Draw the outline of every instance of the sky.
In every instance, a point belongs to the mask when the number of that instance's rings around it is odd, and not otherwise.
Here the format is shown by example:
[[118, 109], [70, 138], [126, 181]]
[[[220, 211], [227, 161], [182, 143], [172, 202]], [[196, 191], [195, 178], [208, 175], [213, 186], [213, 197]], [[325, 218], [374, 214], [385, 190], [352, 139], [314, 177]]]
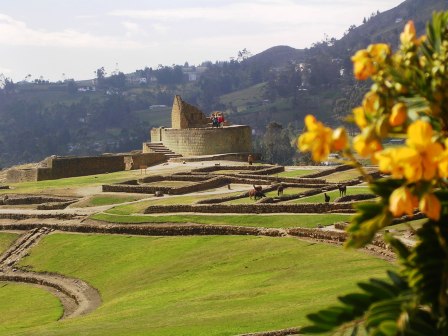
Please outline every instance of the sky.
[[308, 48], [315, 42], [323, 40], [326, 36], [340, 38], [351, 24], [361, 25], [363, 18], [378, 10], [382, 12], [399, 5], [403, 0], [185, 0], [156, 1], [143, 0], [0, 0], [0, 73], [18, 82], [31, 73], [31, 79], [41, 78], [56, 81], [72, 78], [77, 80], [93, 78], [95, 69], [104, 67], [108, 75], [116, 70], [128, 73], [147, 66], [155, 68], [160, 64], [164, 65], [183, 64], [198, 65], [204, 61], [224, 61], [236, 56], [239, 50], [246, 49], [255, 54], [277, 45], [286, 45], [296, 48]]

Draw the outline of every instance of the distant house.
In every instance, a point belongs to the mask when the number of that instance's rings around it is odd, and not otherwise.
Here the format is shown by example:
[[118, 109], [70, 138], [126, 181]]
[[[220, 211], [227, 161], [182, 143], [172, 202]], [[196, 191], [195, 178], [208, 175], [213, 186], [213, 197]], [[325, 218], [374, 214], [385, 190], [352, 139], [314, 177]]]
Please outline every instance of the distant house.
[[128, 83], [131, 85], [136, 85], [147, 84], [147, 78], [145, 77], [143, 77], [134, 72], [135, 73], [126, 74], [125, 76], [127, 84]]
[[168, 106], [164, 105], [152, 105], [149, 107], [150, 109], [151, 110], [162, 108], [166, 108]]
[[94, 86], [80, 86], [82, 87], [78, 87], [77, 91], [80, 92], [94, 92], [96, 91], [96, 87]]
[[209, 68], [206, 66], [197, 66], [199, 67], [193, 66], [183, 66], [182, 69], [183, 74], [187, 76], [188, 77], [188, 81], [195, 81], [199, 79], [199, 77]]

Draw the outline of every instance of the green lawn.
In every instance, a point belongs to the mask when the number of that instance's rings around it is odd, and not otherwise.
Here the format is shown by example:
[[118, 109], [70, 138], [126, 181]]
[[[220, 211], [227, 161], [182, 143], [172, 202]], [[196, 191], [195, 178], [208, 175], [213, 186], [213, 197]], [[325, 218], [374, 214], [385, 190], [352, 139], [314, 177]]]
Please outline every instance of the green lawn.
[[123, 215], [128, 215], [134, 213], [143, 213], [143, 210], [152, 205], [164, 205], [187, 204], [192, 204], [199, 200], [209, 199], [227, 196], [239, 195], [243, 192], [230, 192], [232, 193], [218, 194], [199, 195], [191, 196], [177, 196], [169, 197], [153, 198], [153, 199], [132, 204], [118, 206], [108, 210], [108, 213]]
[[[359, 171], [355, 169], [351, 169], [345, 171], [334, 173], [327, 176], [323, 176], [322, 178], [327, 180], [327, 182], [336, 183], [353, 179], [360, 177], [361, 175]], [[367, 169], [368, 172], [375, 171], [371, 169]]]
[[[336, 297], [355, 288], [355, 283], [372, 276], [382, 277], [391, 264], [364, 253], [335, 246], [301, 241], [295, 238], [276, 238], [245, 236], [165, 237], [141, 237], [110, 235], [83, 235], [53, 234], [44, 238], [20, 264], [38, 271], [56, 272], [83, 279], [100, 291], [104, 303], [96, 310], [87, 316], [50, 323], [34, 328], [16, 328], [6, 334], [13, 335], [227, 335], [284, 328], [303, 325], [306, 314], [336, 302]], [[43, 315], [39, 310], [34, 316]], [[29, 323], [30, 316], [22, 325]]]
[[303, 227], [310, 228], [316, 227], [319, 225], [327, 226], [342, 221], [349, 221], [352, 216], [343, 214], [331, 214], [313, 215], [305, 214], [283, 215], [216, 215], [160, 215], [156, 216], [142, 215], [127, 216], [125, 215], [116, 215], [105, 213], [100, 213], [92, 216], [93, 219], [116, 223], [191, 223], [215, 225], [230, 225], [256, 227], [277, 228]]
[[[323, 203], [325, 202], [324, 197], [324, 193], [293, 200], [287, 203]], [[348, 195], [365, 194], [370, 194], [372, 193], [370, 189], [367, 187], [363, 187], [349, 186], [348, 185], [346, 194]], [[326, 193], [330, 196], [330, 202], [334, 202], [333, 201], [340, 196], [339, 190], [334, 190]]]
[[143, 198], [146, 198], [150, 195], [146, 196], [140, 196], [142, 197], [137, 196], [107, 195], [96, 195], [75, 204], [75, 207], [89, 207], [105, 205], [119, 204], [139, 200]]
[[286, 171], [276, 174], [279, 177], [292, 177], [290, 178], [300, 177], [318, 172], [320, 170], [316, 169], [296, 169], [292, 170]]
[[11, 184], [9, 185], [15, 189], [0, 190], [0, 193], [29, 193], [44, 192], [48, 194], [53, 192], [64, 191], [68, 189], [78, 189], [82, 187], [93, 186], [98, 186], [104, 184], [115, 183], [142, 177], [139, 170], [133, 170], [131, 171], [123, 171], [111, 173], [76, 177], [52, 180], [33, 182], [28, 182]]
[[[221, 203], [224, 204], [248, 204], [255, 203], [255, 200], [248, 197], [245, 197], [241, 198]], [[283, 194], [286, 195], [298, 194], [307, 191], [311, 189], [309, 188], [296, 188], [290, 187], [292, 188], [285, 188]], [[274, 190], [266, 193], [264, 194], [268, 197], [277, 197], [277, 190]]]
[[186, 181], [175, 181], [164, 180], [160, 181], [142, 184], [145, 185], [153, 187], [175, 187], [173, 188], [188, 186], [195, 184], [196, 184], [196, 182]]
[[29, 328], [38, 327], [58, 320], [63, 315], [63, 310], [58, 298], [51, 294], [43, 288], [38, 288], [32, 285], [4, 282], [0, 282], [0, 335], [16, 335], [21, 330]]
[[0, 253], [1, 253], [7, 249], [11, 244], [11, 243], [15, 241], [19, 236], [18, 234], [12, 233], [1, 232], [0, 235]]

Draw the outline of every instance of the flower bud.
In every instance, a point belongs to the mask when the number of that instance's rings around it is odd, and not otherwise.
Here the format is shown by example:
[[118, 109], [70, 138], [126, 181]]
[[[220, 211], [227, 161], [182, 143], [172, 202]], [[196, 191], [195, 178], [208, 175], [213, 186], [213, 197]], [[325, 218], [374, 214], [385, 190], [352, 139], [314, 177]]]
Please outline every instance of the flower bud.
[[422, 198], [419, 203], [419, 208], [422, 213], [423, 213], [430, 219], [437, 221], [440, 219], [441, 209], [441, 204], [437, 197], [432, 193], [426, 193]]
[[338, 151], [342, 150], [347, 146], [348, 142], [348, 137], [345, 129], [341, 127], [339, 127], [332, 132], [332, 149], [336, 151]]
[[394, 127], [402, 125], [406, 120], [407, 118], [407, 108], [405, 104], [403, 103], [398, 103], [393, 106], [391, 116], [390, 114], [389, 121], [390, 125]]
[[394, 190], [390, 196], [389, 201], [389, 209], [394, 217], [399, 217], [405, 214], [412, 216], [413, 214], [414, 207], [416, 207], [418, 200], [416, 196], [412, 195], [409, 189], [405, 187], [401, 187]]
[[387, 116], [381, 116], [381, 117], [376, 123], [376, 132], [379, 137], [383, 138], [387, 137], [389, 130], [389, 123], [387, 119]]

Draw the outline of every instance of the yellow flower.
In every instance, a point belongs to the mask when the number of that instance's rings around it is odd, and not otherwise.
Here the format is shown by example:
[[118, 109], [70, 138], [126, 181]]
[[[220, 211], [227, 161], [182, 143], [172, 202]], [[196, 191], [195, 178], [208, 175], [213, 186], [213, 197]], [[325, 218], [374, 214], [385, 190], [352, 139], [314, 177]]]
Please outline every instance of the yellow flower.
[[426, 36], [424, 35], [417, 39], [416, 36], [416, 32], [414, 24], [412, 20], [405, 25], [404, 30], [400, 35], [400, 39], [401, 43], [405, 46], [414, 45], [418, 46], [426, 40]]
[[445, 142], [445, 149], [438, 158], [438, 168], [439, 176], [443, 178], [448, 178], [448, 139], [446, 139]]
[[358, 134], [353, 140], [353, 146], [360, 156], [365, 157], [367, 157], [382, 149], [382, 145], [381, 144], [378, 140], [374, 139], [367, 139], [367, 137], [363, 134]]
[[410, 44], [416, 42], [416, 32], [414, 24], [412, 20], [411, 20], [405, 25], [404, 30], [400, 35], [400, 40], [402, 44], [407, 45], [405, 44]]
[[418, 150], [422, 150], [426, 148], [428, 144], [432, 143], [433, 130], [431, 124], [425, 121], [421, 120], [417, 120], [410, 125], [407, 132], [408, 138], [406, 142], [409, 146], [416, 148]]
[[355, 78], [362, 80], [366, 79], [377, 72], [377, 65], [383, 63], [387, 57], [390, 53], [390, 47], [386, 44], [371, 44], [367, 49], [359, 50], [355, 54], [351, 59], [354, 64], [354, 70]]
[[382, 172], [391, 174], [393, 178], [400, 179], [404, 178], [404, 167], [402, 164], [402, 160], [412, 155], [415, 151], [409, 148], [405, 147], [401, 147], [397, 148], [388, 148], [379, 152], [375, 153], [374, 157], [377, 161], [379, 166], [379, 170]]
[[412, 216], [414, 208], [418, 205], [418, 199], [412, 194], [408, 188], [404, 187], [401, 187], [394, 190], [390, 196], [389, 201], [389, 209], [394, 217], [399, 217], [405, 214]]
[[405, 104], [403, 103], [398, 103], [393, 106], [391, 116], [390, 114], [389, 120], [389, 124], [394, 127], [402, 125], [406, 120], [407, 116], [407, 108]]
[[333, 150], [338, 151], [342, 150], [347, 147], [348, 141], [348, 137], [345, 129], [341, 127], [340, 127], [336, 129], [335, 129], [332, 134], [332, 143], [331, 145]]
[[384, 62], [384, 61], [390, 53], [390, 48], [387, 44], [381, 43], [377, 43], [379, 44], [373, 44], [368, 46], [367, 50], [371, 56], [375, 61], [375, 62], [380, 63]]
[[305, 124], [308, 130], [308, 131], [301, 135], [298, 140], [298, 146], [301, 151], [311, 151], [313, 160], [316, 161], [324, 161], [328, 156], [330, 152], [330, 148], [332, 140], [332, 130], [329, 128], [324, 126], [321, 122], [317, 121], [315, 117], [311, 115], [307, 115], [305, 118]]
[[437, 197], [432, 193], [426, 193], [422, 198], [419, 203], [419, 208], [422, 213], [423, 213], [430, 219], [437, 221], [440, 219], [441, 209], [441, 204]]
[[370, 76], [375, 73], [375, 67], [371, 58], [370, 57], [369, 53], [367, 50], [363, 49], [356, 52], [356, 53], [351, 59], [354, 64], [354, 74], [356, 79], [360, 80], [364, 80], [368, 78]]
[[364, 97], [362, 104], [365, 112], [367, 114], [376, 114], [380, 106], [380, 98], [378, 94], [374, 92], [368, 92]]
[[[437, 172], [439, 158], [443, 152], [443, 148], [440, 143], [433, 141], [433, 130], [431, 125], [427, 122], [420, 120], [418, 120], [409, 126], [407, 133], [408, 137], [406, 144], [417, 151], [420, 157], [420, 162], [417, 160], [413, 160], [412, 162], [408, 162], [409, 166], [405, 168], [405, 174], [407, 179], [410, 181], [416, 181], [422, 178], [425, 180], [430, 180], [436, 176]], [[422, 170], [422, 175], [420, 178], [416, 172], [412, 172], [413, 170], [418, 171]], [[406, 171], [410, 172], [406, 175]]]
[[357, 107], [353, 109], [354, 119], [359, 128], [362, 129], [367, 126], [367, 121], [363, 107]]

